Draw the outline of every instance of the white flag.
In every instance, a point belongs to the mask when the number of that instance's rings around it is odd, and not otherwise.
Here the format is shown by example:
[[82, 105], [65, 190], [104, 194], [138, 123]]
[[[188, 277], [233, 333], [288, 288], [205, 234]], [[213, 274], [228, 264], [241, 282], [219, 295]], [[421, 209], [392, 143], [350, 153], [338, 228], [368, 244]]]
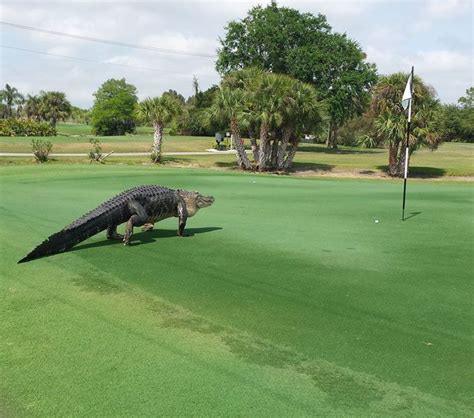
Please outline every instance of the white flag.
[[401, 103], [404, 110], [406, 110], [408, 107], [412, 99], [412, 75], [410, 72], [410, 75], [406, 85], [405, 90], [403, 94], [402, 101]]

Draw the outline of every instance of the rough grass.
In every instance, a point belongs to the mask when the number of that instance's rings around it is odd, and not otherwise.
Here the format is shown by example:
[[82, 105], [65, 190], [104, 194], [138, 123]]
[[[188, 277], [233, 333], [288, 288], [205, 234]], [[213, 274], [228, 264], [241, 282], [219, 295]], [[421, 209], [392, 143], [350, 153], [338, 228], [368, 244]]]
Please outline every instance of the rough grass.
[[[411, 182], [409, 187], [407, 221], [400, 222], [401, 182], [294, 178], [224, 172], [129, 166], [54, 165], [4, 167], [0, 169], [1, 214], [0, 347], [0, 413], [7, 416], [145, 416], [149, 415], [354, 416], [472, 416], [472, 279], [472, 219], [473, 189], [470, 183]], [[188, 230], [193, 236], [183, 239], [175, 237], [176, 220], [163, 221], [155, 232], [137, 233], [130, 248], [106, 241], [103, 233], [77, 246], [73, 251], [17, 266], [16, 261], [47, 236], [120, 190], [142, 183], [157, 183], [214, 194], [217, 203], [189, 220]]]
[[[102, 147], [102, 151], [105, 153], [112, 151], [117, 152], [150, 152], [153, 139], [152, 135], [138, 134], [134, 135], [104, 137], [84, 136], [74, 137], [68, 136], [42, 137], [0, 137], [0, 152], [31, 152], [31, 139], [50, 140], [53, 144], [53, 153], [87, 153], [94, 148], [88, 141], [93, 138], [98, 138]], [[203, 151], [211, 146], [212, 138], [202, 137], [178, 136], [173, 136], [165, 135], [163, 142], [163, 152], [192, 151]]]
[[[372, 175], [379, 175], [385, 172], [388, 159], [387, 149], [370, 149], [342, 147], [338, 150], [329, 150], [322, 144], [301, 144], [295, 160], [294, 168], [299, 174]], [[460, 176], [467, 177], [474, 176], [474, 144], [456, 143], [445, 143], [433, 152], [424, 148], [415, 152], [411, 158], [410, 175], [431, 178], [451, 176]], [[87, 134], [91, 129], [86, 125], [58, 124], [59, 136], [43, 138], [53, 142], [53, 153], [87, 153], [93, 149], [89, 141], [93, 137]], [[104, 152], [150, 152], [152, 140], [152, 129], [145, 127], [140, 127], [135, 135], [116, 137], [99, 137]], [[214, 139], [209, 137], [173, 136], [165, 135], [163, 143], [163, 152], [201, 152], [211, 147]], [[165, 158], [169, 164], [178, 164], [209, 168], [224, 168], [235, 167], [235, 157], [217, 154], [209, 156], [174, 156]], [[0, 137], [0, 152], [31, 152], [31, 137]], [[149, 162], [148, 157], [118, 159], [109, 157], [108, 162], [116, 161], [125, 164], [145, 164]], [[32, 163], [32, 159], [0, 158], [0, 165]], [[86, 157], [67, 158], [68, 162], [81, 163], [88, 161]]]

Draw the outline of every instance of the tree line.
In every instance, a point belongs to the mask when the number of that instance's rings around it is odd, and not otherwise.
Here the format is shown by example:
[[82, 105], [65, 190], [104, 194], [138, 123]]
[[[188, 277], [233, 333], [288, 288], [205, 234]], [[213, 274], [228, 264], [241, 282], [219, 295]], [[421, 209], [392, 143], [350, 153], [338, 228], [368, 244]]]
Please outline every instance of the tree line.
[[[375, 65], [368, 62], [360, 46], [345, 34], [335, 33], [323, 15], [314, 15], [278, 5], [274, 0], [267, 6], [252, 7], [244, 19], [230, 22], [225, 29], [225, 37], [220, 40], [216, 68], [221, 75], [221, 83], [201, 92], [197, 78], [193, 79], [193, 95], [187, 99], [173, 89], [139, 102], [136, 87], [123, 80], [106, 80], [94, 94], [94, 106], [88, 111], [73, 107], [61, 92], [41, 92], [39, 96], [29, 96], [25, 100], [14, 88], [7, 85], [1, 93], [2, 102], [1, 117], [22, 117], [49, 121], [52, 125], [62, 118], [91, 124], [95, 135], [121, 135], [134, 132], [137, 124], [147, 124], [154, 127], [152, 161], [161, 162], [161, 145], [165, 125], [172, 134], [211, 135], [219, 131], [230, 131], [237, 151], [238, 165], [245, 170], [289, 170], [300, 140], [306, 134], [333, 149], [342, 144], [372, 147], [388, 146], [389, 154], [389, 174], [400, 175], [404, 157], [403, 148], [406, 117], [400, 103], [408, 74], [402, 73], [379, 75]], [[474, 141], [474, 87], [469, 88], [456, 104], [442, 105], [437, 98], [435, 90], [420, 78], [415, 77], [413, 127], [409, 142], [410, 155], [422, 145], [434, 149], [443, 141]], [[251, 148], [250, 159], [244, 148]]]
[[27, 95], [27, 98], [19, 92], [17, 88], [6, 84], [4, 89], [0, 90], [0, 115], [2, 119], [11, 118], [15, 118], [19, 119], [23, 118], [35, 121], [45, 121], [50, 123], [54, 129], [58, 120], [63, 120], [72, 114], [73, 107], [66, 97], [65, 93], [57, 91], [41, 91], [39, 95]]

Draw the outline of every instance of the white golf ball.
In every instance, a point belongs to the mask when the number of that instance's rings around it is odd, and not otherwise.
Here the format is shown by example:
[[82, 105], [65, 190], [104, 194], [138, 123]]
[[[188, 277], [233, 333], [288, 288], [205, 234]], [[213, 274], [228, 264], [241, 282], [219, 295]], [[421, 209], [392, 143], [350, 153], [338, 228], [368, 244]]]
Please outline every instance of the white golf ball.
[[377, 219], [376, 218], [375, 223], [379, 223], [379, 220]]

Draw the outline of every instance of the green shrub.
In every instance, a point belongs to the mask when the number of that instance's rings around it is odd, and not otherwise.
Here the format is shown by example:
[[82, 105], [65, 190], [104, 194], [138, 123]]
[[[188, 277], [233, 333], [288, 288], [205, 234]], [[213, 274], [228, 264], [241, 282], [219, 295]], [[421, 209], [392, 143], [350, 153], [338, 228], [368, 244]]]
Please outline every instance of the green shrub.
[[90, 113], [92, 128], [94, 134], [103, 136], [122, 135], [135, 132], [136, 123], [134, 113], [137, 102], [136, 87], [126, 83], [125, 79], [118, 80], [114, 79], [110, 79], [101, 85], [101, 87], [94, 93], [95, 101]]
[[56, 136], [57, 133], [55, 128], [48, 123], [44, 122], [39, 122], [31, 120], [23, 119], [17, 119], [10, 118], [6, 119], [0, 119], [0, 136]]
[[52, 150], [53, 144], [49, 141], [37, 140], [33, 139], [32, 141], [32, 145], [33, 153], [38, 163], [43, 163], [47, 161], [48, 161], [48, 157], [51, 150]]

